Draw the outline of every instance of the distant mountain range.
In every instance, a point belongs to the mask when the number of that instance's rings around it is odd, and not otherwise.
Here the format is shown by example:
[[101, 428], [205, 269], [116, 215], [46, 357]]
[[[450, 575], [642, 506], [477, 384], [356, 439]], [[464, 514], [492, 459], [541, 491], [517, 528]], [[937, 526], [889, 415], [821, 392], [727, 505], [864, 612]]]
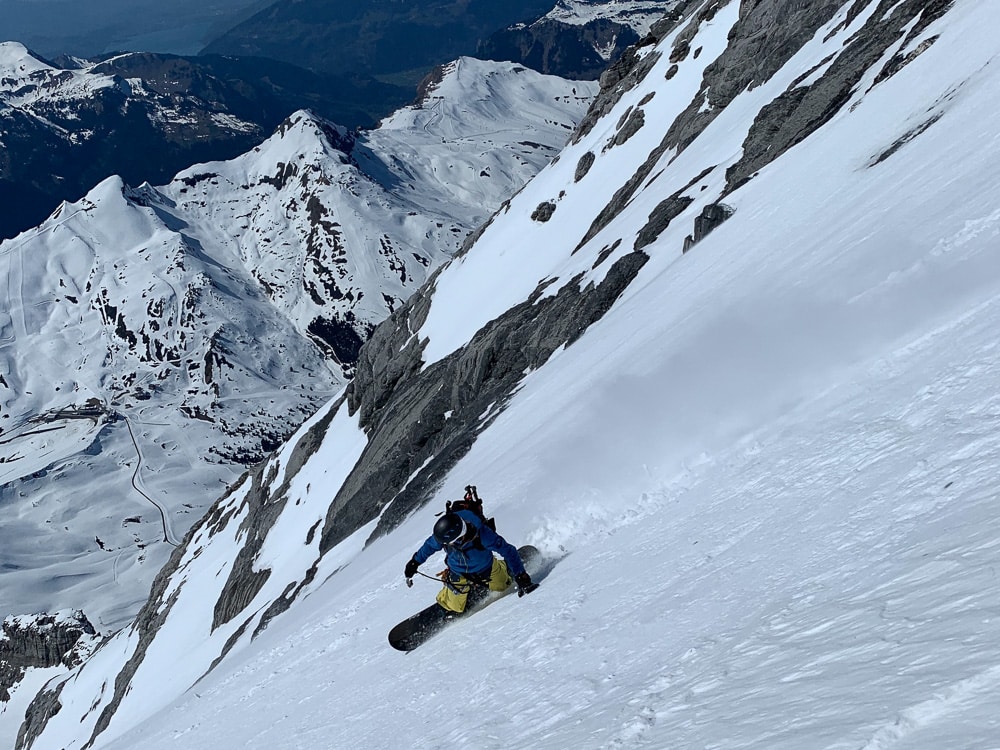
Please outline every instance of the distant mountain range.
[[217, 38], [205, 47], [204, 53], [259, 56], [283, 60], [310, 69], [329, 72], [358, 71], [374, 75], [409, 79], [413, 84], [436, 65], [460, 56], [474, 53], [478, 42], [496, 31], [516, 22], [533, 21], [552, 9], [552, 0], [412, 0], [402, 3], [395, 0], [372, 0], [362, 3], [351, 0], [304, 0], [295, 3], [277, 2]]
[[590, 80], [598, 78], [611, 61], [618, 59], [628, 47], [638, 41], [640, 37], [632, 28], [607, 19], [597, 19], [581, 24], [566, 24], [548, 17], [531, 24], [520, 24], [498, 31], [478, 45], [476, 55], [484, 59], [499, 60], [515, 60], [541, 72], [554, 74], [577, 80]]
[[560, 0], [553, 6], [552, 0], [511, 0], [502, 4], [488, 0], [420, 0], [404, 3], [382, 0], [359, 4], [343, 0], [301, 0], [295, 3], [277, 2], [224, 33], [206, 46], [202, 53], [262, 56], [286, 61], [317, 71], [356, 71], [388, 81], [415, 83], [437, 64], [464, 55], [521, 63], [541, 72], [577, 79], [596, 79], [607, 65], [650, 28], [653, 22], [679, 3], [675, 0]]
[[[418, 83], [436, 67], [463, 55], [518, 63], [544, 73], [572, 79], [594, 80], [666, 10], [677, 6], [676, 0], [562, 0], [553, 8], [550, 0], [518, 0], [513, 3], [428, 1], [401, 4], [387, 0], [361, 5], [335, 0], [306, 0], [272, 5], [216, 38], [197, 57], [138, 52], [85, 59], [60, 55], [48, 61], [17, 42], [0, 44], [0, 207], [0, 238], [10, 237], [41, 222], [61, 200], [75, 200], [113, 173], [131, 184], [163, 182], [192, 163], [231, 158], [257, 144], [293, 111], [303, 108], [350, 129], [373, 127], [379, 120], [414, 98]], [[68, 10], [53, 21], [53, 34], [72, 13]], [[14, 2], [18, 14], [29, 14], [23, 3]], [[123, 35], [129, 23], [120, 13]]]
[[62, 200], [76, 200], [101, 180], [115, 173], [131, 184], [164, 182], [179, 170], [199, 161], [232, 158], [257, 144], [293, 110], [305, 108], [348, 127], [367, 126], [413, 97], [410, 91], [357, 76], [322, 76], [281, 62], [215, 57], [190, 58], [133, 53], [97, 62], [66, 58], [52, 63], [32, 54], [19, 42], [0, 45], [0, 207], [0, 237], [10, 237], [40, 222]]
[[557, 0], [555, 7], [542, 17], [530, 23], [517, 23], [496, 31], [477, 45], [476, 56], [485, 59], [515, 61], [542, 72], [580, 80], [597, 79], [610, 64], [618, 60], [630, 46], [649, 34], [657, 22], [663, 23], [666, 15], [677, 18], [677, 11], [684, 3], [674, 0]]

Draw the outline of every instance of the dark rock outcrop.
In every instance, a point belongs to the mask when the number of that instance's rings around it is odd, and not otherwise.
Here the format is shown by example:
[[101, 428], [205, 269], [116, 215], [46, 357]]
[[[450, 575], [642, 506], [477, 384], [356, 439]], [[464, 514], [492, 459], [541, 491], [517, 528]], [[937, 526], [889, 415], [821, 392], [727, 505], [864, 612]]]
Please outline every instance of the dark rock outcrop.
[[10, 700], [9, 690], [21, 679], [28, 668], [47, 668], [59, 665], [70, 667], [80, 663], [82, 655], [77, 647], [81, 640], [93, 641], [97, 632], [82, 611], [54, 615], [44, 614], [5, 618], [0, 637], [0, 701]]
[[692, 198], [675, 194], [658, 204], [650, 214], [647, 222], [639, 232], [634, 247], [639, 250], [651, 244], [669, 225], [671, 221], [679, 215], [693, 202]]
[[532, 220], [540, 223], [544, 223], [550, 220], [556, 209], [556, 204], [550, 201], [546, 201], [539, 204], [531, 216]]
[[591, 151], [587, 151], [579, 160], [575, 171], [574, 182], [578, 182], [585, 177], [595, 162], [596, 158], [595, 154]]
[[683, 253], [687, 251], [733, 215], [735, 209], [722, 203], [713, 203], [704, 207], [700, 215], [695, 218], [693, 235], [686, 236], [683, 247]]
[[627, 118], [621, 126], [615, 136], [606, 148], [622, 145], [638, 132], [645, 124], [645, 115], [644, 110], [640, 108], [636, 108], [627, 114]]
[[495, 33], [479, 44], [476, 55], [482, 59], [517, 62], [545, 74], [556, 75], [573, 80], [593, 80], [598, 78], [610, 63], [614, 62], [640, 37], [631, 28], [607, 19], [597, 19], [584, 24], [565, 24], [549, 18], [529, 25], [516, 25]]
[[55, 715], [61, 710], [62, 706], [59, 699], [65, 683], [59, 683], [54, 689], [43, 688], [34, 699], [26, 713], [25, 720], [19, 729], [14, 750], [22, 750], [33, 746], [34, 742], [51, 717]]

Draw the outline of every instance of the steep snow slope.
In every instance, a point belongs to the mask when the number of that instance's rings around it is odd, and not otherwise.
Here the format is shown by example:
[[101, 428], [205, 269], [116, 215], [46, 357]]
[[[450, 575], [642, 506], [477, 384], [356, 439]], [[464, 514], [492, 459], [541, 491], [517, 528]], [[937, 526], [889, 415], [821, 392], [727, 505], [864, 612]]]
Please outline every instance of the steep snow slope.
[[[472, 747], [987, 748], [996, 743], [1000, 650], [992, 582], [999, 543], [994, 502], [1000, 442], [995, 329], [1000, 322], [1000, 218], [995, 181], [1000, 149], [988, 127], [997, 109], [998, 11], [989, 4], [960, 0], [949, 7], [918, 3], [844, 3], [769, 80], [740, 91], [683, 150], [661, 149], [664, 128], [700, 91], [702, 71], [734, 40], [735, 1], [701, 18], [687, 57], [669, 79], [669, 52], [681, 29], [647, 50], [648, 73], [498, 215], [471, 248], [434, 278], [423, 320], [405, 317], [429, 373], [516, 304], [540, 307], [566, 289], [600, 280], [640, 239], [649, 259], [609, 312], [524, 378], [502, 411], [482, 413], [483, 433], [443, 481], [431, 504], [365, 546], [377, 517], [322, 556], [319, 538], [330, 500], [365, 455], [371, 436], [341, 401], [330, 403], [282, 450], [218, 504], [176, 556], [139, 619], [108, 642], [69, 680], [49, 684], [24, 730], [28, 747], [63, 747], [267, 747]], [[556, 560], [535, 594], [505, 599], [404, 657], [383, 641], [389, 626], [430, 600], [435, 589], [403, 586], [401, 567], [429, 529], [439, 505], [475, 480], [508, 539], [537, 543]], [[903, 17], [904, 33], [873, 61], [822, 125], [737, 187], [727, 185], [764, 110], [789, 92], [804, 98], [868, 27]], [[682, 255], [695, 218], [724, 198], [732, 216]], [[628, 201], [614, 201], [620, 186], [645, 171]], [[644, 110], [643, 125], [619, 139], [637, 107]], [[675, 215], [648, 228], [668, 198]]]
[[[543, 76], [513, 65], [461, 60], [445, 70], [427, 102], [406, 108], [381, 131], [354, 135], [300, 111], [263, 144], [236, 160], [192, 166], [166, 186], [130, 188], [114, 177], [76, 203], [66, 204], [40, 227], [0, 244], [0, 561], [3, 583], [2, 614], [82, 607], [100, 630], [120, 626], [135, 614], [157, 570], [194, 521], [242, 471], [274, 448], [345, 383], [363, 338], [461, 244], [468, 232], [550, 160], [581, 116], [597, 87]], [[485, 127], [499, 117], [505, 127]]]

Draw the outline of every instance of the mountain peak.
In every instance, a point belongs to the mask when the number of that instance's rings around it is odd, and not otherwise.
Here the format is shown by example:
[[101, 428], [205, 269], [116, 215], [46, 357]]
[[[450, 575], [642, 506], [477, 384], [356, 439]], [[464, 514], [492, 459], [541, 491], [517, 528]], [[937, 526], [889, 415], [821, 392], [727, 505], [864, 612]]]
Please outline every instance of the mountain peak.
[[330, 146], [339, 151], [349, 152], [354, 144], [354, 139], [348, 129], [319, 116], [307, 109], [300, 109], [290, 115], [275, 128], [274, 132], [269, 140], [275, 139], [289, 142], [293, 148], [303, 144], [316, 143]]
[[12, 62], [16, 62], [26, 57], [37, 59], [30, 52], [26, 46], [19, 42], [15, 41], [8, 41], [6, 42], [0, 42], [0, 64]]
[[[12, 77], [18, 79], [39, 71], [51, 71], [56, 69], [35, 55], [21, 42], [10, 42], [0, 42], [0, 79]], [[1, 91], [4, 84], [0, 84]]]

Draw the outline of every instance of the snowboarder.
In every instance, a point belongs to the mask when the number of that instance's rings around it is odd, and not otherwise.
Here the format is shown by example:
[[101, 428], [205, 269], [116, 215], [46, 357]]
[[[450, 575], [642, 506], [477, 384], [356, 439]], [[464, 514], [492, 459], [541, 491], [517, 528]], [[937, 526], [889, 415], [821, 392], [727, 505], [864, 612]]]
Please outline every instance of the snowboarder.
[[[438, 605], [451, 612], [460, 613], [465, 611], [471, 594], [473, 602], [485, 596], [488, 591], [505, 591], [514, 581], [520, 597], [538, 588], [527, 573], [517, 549], [500, 536], [482, 517], [472, 510], [449, 510], [436, 521], [433, 532], [405, 566], [404, 574], [409, 584], [418, 571], [418, 567], [437, 551], [445, 550], [447, 569], [440, 574], [445, 586], [437, 596]], [[502, 560], [493, 555], [494, 550], [501, 556]]]

